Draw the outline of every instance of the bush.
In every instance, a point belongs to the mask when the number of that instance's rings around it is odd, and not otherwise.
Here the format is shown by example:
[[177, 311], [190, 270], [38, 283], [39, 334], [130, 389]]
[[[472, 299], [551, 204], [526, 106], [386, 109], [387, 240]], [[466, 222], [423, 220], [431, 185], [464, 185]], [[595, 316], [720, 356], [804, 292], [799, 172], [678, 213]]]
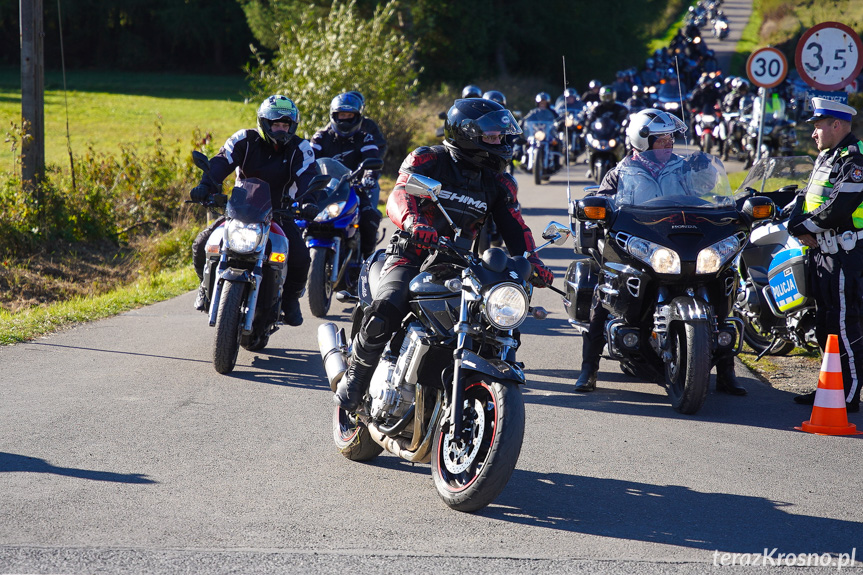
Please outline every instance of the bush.
[[388, 167], [395, 170], [406, 153], [415, 125], [406, 111], [416, 93], [418, 72], [414, 66], [412, 45], [390, 25], [395, 13], [395, 1], [377, 7], [371, 20], [360, 19], [355, 10], [355, 0], [346, 3], [335, 2], [327, 17], [315, 20], [309, 15], [304, 15], [299, 24], [292, 26], [288, 23], [276, 28], [280, 32], [278, 53], [268, 62], [258, 53], [258, 66], [250, 71], [250, 87], [259, 100], [276, 93], [284, 94], [296, 102], [301, 112], [300, 132], [307, 138], [329, 123], [329, 104], [337, 94], [352, 90], [359, 90], [366, 99], [365, 114], [378, 122], [389, 144]]

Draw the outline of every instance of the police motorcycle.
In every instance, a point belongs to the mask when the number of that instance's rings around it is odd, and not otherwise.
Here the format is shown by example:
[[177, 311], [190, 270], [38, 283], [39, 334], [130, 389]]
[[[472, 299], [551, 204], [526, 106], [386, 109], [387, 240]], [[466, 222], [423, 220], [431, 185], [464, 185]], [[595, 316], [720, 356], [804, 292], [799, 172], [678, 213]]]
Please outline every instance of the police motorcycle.
[[[479, 258], [439, 202], [440, 182], [412, 173], [405, 186], [408, 193], [434, 201], [455, 231], [455, 241], [442, 236], [428, 265], [410, 282], [410, 310], [385, 350], [356, 414], [334, 407], [333, 432], [335, 445], [346, 458], [359, 462], [372, 459], [385, 450], [410, 462], [429, 462], [436, 491], [447, 506], [460, 511], [475, 512], [492, 502], [502, 492], [516, 465], [521, 448], [525, 423], [524, 403], [520, 387], [526, 382], [522, 364], [515, 359], [520, 340], [517, 329], [529, 315], [542, 320], [548, 312], [530, 306], [533, 287], [529, 282], [534, 269], [524, 256], [509, 257], [501, 248], [490, 248]], [[356, 303], [350, 343], [333, 322], [319, 326], [318, 341], [329, 383], [333, 391], [346, 370], [351, 343], [358, 332], [364, 310], [372, 303], [385, 259], [382, 250], [364, 262], [358, 298], [341, 292], [339, 297]], [[562, 245], [570, 235], [568, 227], [552, 222], [542, 234], [547, 244]], [[406, 233], [400, 241], [410, 241]]]
[[[210, 235], [205, 248], [206, 258], [203, 283], [209, 304], [208, 312], [209, 326], [215, 328], [213, 351], [213, 366], [220, 375], [230, 373], [236, 365], [239, 347], [252, 351], [257, 351], [267, 346], [271, 334], [278, 330], [283, 286], [287, 273], [288, 241], [280, 226], [273, 219], [274, 215], [294, 217], [298, 212], [297, 208], [273, 211], [269, 185], [255, 177], [237, 181], [228, 199], [224, 194], [216, 194], [202, 204], [209, 208], [224, 208], [225, 221]], [[210, 161], [200, 151], [192, 151], [194, 164], [208, 174]]]
[[521, 136], [522, 154], [520, 166], [523, 171], [533, 174], [534, 183], [539, 186], [544, 181], [549, 180], [551, 175], [559, 171], [563, 164], [563, 154], [559, 151], [560, 143], [554, 119], [532, 119], [527, 115], [522, 124], [523, 135]]
[[621, 124], [614, 119], [611, 113], [605, 113], [586, 126], [584, 138], [587, 150], [590, 177], [599, 185], [606, 174], [622, 160], [626, 153], [625, 138]]
[[787, 232], [788, 216], [795, 201], [798, 189], [806, 186], [815, 162], [808, 156], [776, 157], [763, 158], [754, 165], [734, 196], [739, 205], [748, 197], [763, 196], [771, 198], [776, 206], [786, 206], [774, 218], [760, 222], [754, 227], [748, 244], [738, 256], [737, 267], [742, 282], [734, 306], [734, 314], [746, 321], [743, 334], [745, 342], [761, 357], [765, 355], [786, 355], [798, 346], [813, 351], [818, 349], [815, 333], [815, 302], [809, 294], [807, 248]]
[[309, 191], [323, 191], [323, 196], [318, 205], [320, 211], [312, 220], [298, 220], [297, 224], [304, 232], [305, 240], [312, 256], [308, 282], [308, 301], [312, 315], [323, 318], [328, 313], [334, 291], [340, 286], [356, 294], [357, 281], [362, 263], [359, 228], [360, 212], [360, 194], [367, 194], [360, 179], [365, 170], [381, 170], [384, 161], [376, 158], [365, 159], [353, 173], [340, 162], [331, 158], [321, 158], [316, 161], [319, 172], [309, 183]]
[[[618, 192], [613, 198], [592, 195], [571, 203], [570, 207], [577, 252], [589, 257], [573, 261], [567, 270], [564, 303], [571, 325], [581, 332], [587, 331], [592, 297], [610, 312], [605, 331], [609, 357], [620, 362], [623, 373], [664, 384], [674, 410], [692, 415], [701, 408], [707, 395], [710, 370], [720, 356], [739, 353], [744, 322], [731, 314], [738, 283], [733, 259], [745, 246], [752, 222], [772, 216], [774, 204], [766, 197], [748, 198], [740, 210], [736, 208], [723, 166], [715, 157], [699, 152], [682, 154], [660, 163], [653, 151], [628, 157], [621, 162]], [[658, 183], [641, 160], [653, 166], [665, 164]]]

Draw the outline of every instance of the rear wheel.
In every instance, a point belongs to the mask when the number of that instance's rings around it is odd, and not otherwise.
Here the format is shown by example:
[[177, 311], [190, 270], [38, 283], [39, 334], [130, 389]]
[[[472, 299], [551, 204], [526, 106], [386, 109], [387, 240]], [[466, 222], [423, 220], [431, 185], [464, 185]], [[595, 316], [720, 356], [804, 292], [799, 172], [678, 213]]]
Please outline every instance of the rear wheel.
[[382, 452], [383, 448], [373, 440], [367, 428], [359, 419], [356, 414], [350, 413], [339, 407], [334, 407], [333, 426], [332, 425], [334, 441], [341, 454], [352, 461], [367, 461], [372, 459]]
[[711, 132], [706, 132], [702, 139], [703, 145], [702, 147], [704, 152], [710, 154], [713, 146], [713, 136]]
[[595, 182], [600, 185], [609, 169], [609, 162], [606, 160], [597, 160], [595, 164], [595, 168], [594, 172], [595, 178]]
[[330, 307], [333, 290], [333, 286], [330, 280], [330, 276], [332, 269], [333, 252], [325, 248], [313, 248], [311, 255], [311, 264], [308, 283], [308, 297], [310, 309], [313, 315], [320, 318], [325, 317]]
[[235, 367], [238, 354], [240, 336], [243, 301], [247, 284], [243, 282], [226, 282], [223, 285], [215, 327], [215, 336], [213, 350], [213, 361], [214, 367], [219, 374], [229, 374]]
[[694, 414], [701, 408], [707, 395], [710, 369], [710, 329], [707, 321], [693, 322], [684, 322], [678, 321], [673, 323], [669, 334], [672, 359], [666, 366], [666, 389], [675, 410], [684, 414]]
[[525, 418], [523, 397], [517, 385], [511, 382], [500, 383], [489, 380], [485, 375], [467, 383], [464, 393], [463, 413], [459, 440], [454, 439], [451, 431], [440, 426], [435, 431], [431, 463], [433, 479], [439, 495], [448, 506], [459, 511], [472, 512], [487, 506], [502, 492], [512, 474], [519, 456], [524, 434]]
[[774, 337], [768, 332], [762, 331], [758, 325], [748, 321], [745, 322], [743, 336], [745, 342], [758, 354], [763, 352], [768, 349], [767, 355], [772, 355], [783, 356], [789, 353], [796, 347], [794, 343], [780, 339], [773, 343]]

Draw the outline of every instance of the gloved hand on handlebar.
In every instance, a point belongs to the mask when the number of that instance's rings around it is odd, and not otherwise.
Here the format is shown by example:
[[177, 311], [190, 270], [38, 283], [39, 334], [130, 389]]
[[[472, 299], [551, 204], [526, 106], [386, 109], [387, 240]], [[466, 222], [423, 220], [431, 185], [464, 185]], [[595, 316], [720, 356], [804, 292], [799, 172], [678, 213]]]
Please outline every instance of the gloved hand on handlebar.
[[546, 287], [553, 284], [554, 274], [537, 256], [532, 256], [527, 259], [533, 264], [533, 272], [529, 281], [536, 287]]
[[377, 183], [377, 179], [372, 176], [367, 175], [362, 178], [361, 182], [361, 186], [365, 189], [371, 189], [375, 187]]
[[689, 162], [690, 166], [693, 171], [700, 171], [705, 169], [709, 167], [710, 162], [706, 155], [699, 153], [690, 157]]
[[317, 205], [312, 203], [307, 203], [302, 206], [300, 211], [303, 219], [308, 220], [313, 220], [317, 215], [320, 211]]
[[219, 192], [212, 184], [202, 182], [190, 191], [190, 198], [193, 202], [202, 203], [206, 201], [208, 197]]
[[424, 224], [413, 224], [410, 231], [411, 237], [410, 242], [416, 247], [422, 249], [428, 249], [434, 246], [438, 240], [438, 234], [434, 227]]

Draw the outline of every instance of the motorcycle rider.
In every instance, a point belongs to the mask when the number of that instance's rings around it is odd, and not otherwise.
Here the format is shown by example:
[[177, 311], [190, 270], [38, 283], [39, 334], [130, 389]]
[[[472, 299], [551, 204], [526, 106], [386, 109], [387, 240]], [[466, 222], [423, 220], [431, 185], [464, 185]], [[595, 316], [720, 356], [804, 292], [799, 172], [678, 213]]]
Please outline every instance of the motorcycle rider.
[[[551, 97], [549, 93], [545, 92], [541, 92], [536, 94], [535, 98], [536, 106], [523, 117], [520, 123], [523, 130], [527, 122], [534, 121], [551, 122], [556, 124], [559, 118], [558, 113], [551, 107]], [[513, 151], [514, 157], [521, 160], [524, 149], [523, 145], [516, 144]], [[552, 148], [556, 147], [553, 143]], [[523, 138], [520, 142], [524, 142]]]
[[[295, 135], [301, 114], [293, 101], [282, 95], [272, 95], [263, 101], [257, 111], [257, 129], [242, 129], [233, 134], [210, 161], [209, 175], [202, 175], [201, 182], [189, 192], [191, 200], [200, 203], [214, 194], [221, 193], [221, 182], [232, 172], [236, 171], [237, 179], [258, 178], [269, 183], [273, 210], [283, 209], [296, 200], [302, 202], [302, 215], [313, 217], [317, 212], [316, 197], [306, 194], [309, 182], [317, 173], [314, 161], [314, 153], [308, 141]], [[310, 253], [303, 240], [301, 232], [293, 219], [275, 217], [289, 240], [288, 268], [289, 272], [284, 285], [282, 304], [283, 320], [287, 325], [298, 326], [303, 322], [299, 301], [304, 292], [311, 262]], [[199, 233], [192, 245], [194, 268], [202, 282], [206, 256], [205, 249], [208, 238], [224, 220], [224, 215]], [[208, 309], [206, 290], [202, 283], [195, 302], [195, 308], [202, 311]]]
[[[353, 346], [348, 371], [339, 383], [333, 403], [348, 411], [354, 411], [368, 388], [372, 374], [385, 346], [408, 311], [409, 283], [416, 275], [440, 237], [452, 238], [454, 232], [437, 207], [429, 201], [405, 193], [406, 182], [411, 173], [426, 175], [440, 182], [448, 193], [440, 195], [440, 201], [465, 236], [473, 239], [487, 217], [492, 216], [510, 252], [516, 254], [536, 248], [531, 232], [523, 220], [517, 200], [517, 182], [505, 169], [512, 152], [502, 136], [520, 133], [512, 113], [495, 102], [483, 99], [458, 99], [446, 114], [444, 145], [417, 148], [403, 161], [396, 185], [387, 202], [387, 213], [399, 229], [392, 235], [375, 300], [366, 311]], [[533, 284], [540, 286], [551, 285], [553, 274], [536, 255], [528, 257], [534, 266]]]
[[472, 84], [470, 85], [466, 85], [463, 89], [461, 95], [462, 99], [473, 98], [482, 98], [483, 91], [477, 86]]
[[628, 107], [616, 101], [613, 90], [608, 86], [602, 86], [599, 91], [599, 103], [588, 108], [585, 119], [585, 125], [589, 125], [597, 119], [610, 112], [613, 120], [622, 126], [625, 126], [629, 113]]
[[502, 106], [506, 108], [506, 99], [505, 95], [501, 92], [496, 90], [490, 90], [483, 93], [482, 98], [496, 102]]
[[[362, 116], [362, 120], [360, 126], [360, 131], [373, 135], [374, 141], [378, 148], [378, 156], [383, 160], [386, 154], [388, 147], [387, 141], [377, 123], [365, 114], [365, 98], [358, 90], [347, 92], [356, 96], [360, 100], [361, 104], [360, 112]], [[370, 200], [372, 206], [377, 207], [379, 203], [380, 193], [380, 186], [375, 186], [370, 192]]]
[[603, 84], [598, 80], [594, 79], [589, 82], [587, 90], [581, 95], [581, 99], [585, 105], [588, 105], [592, 102], [599, 102], [599, 91]]
[[[853, 107], [827, 99], [812, 97], [813, 116], [806, 121], [814, 124], [813, 138], [820, 152], [808, 184], [802, 192], [805, 201], [797, 202], [789, 218], [788, 231], [810, 249], [810, 283], [816, 305], [816, 337], [823, 351], [829, 334], [838, 334], [846, 410], [853, 413], [859, 410], [863, 361], [863, 236], [860, 232], [863, 227], [863, 144], [851, 131], [852, 118], [857, 112]], [[793, 398], [796, 403], [812, 405], [815, 399], [815, 391]]]
[[625, 104], [632, 115], [648, 107], [648, 95], [645, 87], [637, 84], [632, 86], [632, 95], [626, 100]]
[[[692, 161], [684, 160], [673, 152], [675, 134], [687, 131], [685, 124], [672, 114], [649, 107], [633, 115], [627, 129], [627, 135], [634, 150], [633, 158], [643, 165], [647, 176], [658, 181], [667, 173], [687, 172], [692, 177], [715, 178], [704, 155], [692, 156]], [[583, 338], [581, 371], [575, 386], [575, 392], [591, 392], [595, 390], [600, 357], [605, 341], [605, 326], [609, 313], [599, 302], [595, 292], [591, 306], [589, 327]], [[717, 373], [717, 391], [734, 395], [746, 395], [746, 390], [737, 383], [734, 371], [734, 355], [718, 358], [716, 365]], [[620, 164], [606, 174], [596, 195], [614, 196], [618, 189], [621, 165]]]
[[[353, 93], [342, 93], [333, 98], [330, 105], [330, 124], [324, 129], [318, 131], [311, 137], [311, 145], [316, 158], [332, 158], [340, 162], [351, 171], [357, 170], [363, 160], [370, 158], [379, 158], [379, 152], [374, 136], [361, 130], [362, 116], [362, 102]], [[374, 251], [377, 241], [377, 232], [381, 219], [381, 215], [371, 198], [379, 196], [379, 170], [365, 170], [362, 179], [362, 186], [359, 190], [360, 208], [360, 249], [362, 257], [366, 258]]]

